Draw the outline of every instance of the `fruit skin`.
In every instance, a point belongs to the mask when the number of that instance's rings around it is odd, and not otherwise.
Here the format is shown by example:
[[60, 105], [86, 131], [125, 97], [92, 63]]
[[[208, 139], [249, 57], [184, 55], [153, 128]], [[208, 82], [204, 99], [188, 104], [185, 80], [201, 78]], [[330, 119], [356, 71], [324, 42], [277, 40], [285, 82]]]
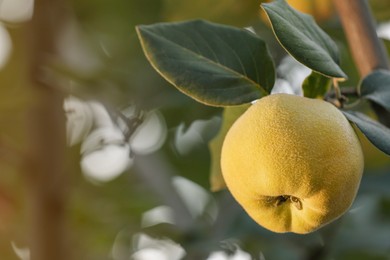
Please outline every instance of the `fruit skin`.
[[245, 112], [231, 127], [224, 141], [221, 156], [221, 165], [223, 176], [228, 188], [236, 200], [255, 221], [262, 226], [274, 232], [291, 232], [303, 234], [311, 232], [336, 219], [347, 211], [355, 198], [363, 172], [364, 164], [363, 155], [359, 140], [350, 124], [341, 112], [333, 105], [324, 101], [285, 94], [275, 94], [260, 99]]

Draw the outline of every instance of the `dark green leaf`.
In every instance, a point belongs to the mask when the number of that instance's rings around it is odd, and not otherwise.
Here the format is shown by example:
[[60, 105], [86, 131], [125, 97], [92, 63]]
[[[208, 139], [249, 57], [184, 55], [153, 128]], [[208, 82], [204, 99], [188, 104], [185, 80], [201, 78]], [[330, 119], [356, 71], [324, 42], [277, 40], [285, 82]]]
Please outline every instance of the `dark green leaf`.
[[373, 72], [364, 78], [360, 84], [360, 94], [362, 97], [372, 101], [380, 105], [386, 109], [386, 110], [390, 111], [390, 72], [383, 70], [378, 70]]
[[372, 144], [376, 146], [380, 150], [390, 156], [390, 129], [379, 123], [373, 120], [367, 116], [361, 113], [353, 111], [342, 111], [345, 116], [346, 116], [348, 120], [356, 124], [356, 125]]
[[275, 74], [273, 62], [264, 42], [249, 31], [199, 20], [176, 23], [165, 23], [138, 26], [137, 30], [145, 55], [153, 66], [164, 78], [175, 86], [181, 91], [198, 101], [205, 104], [215, 106], [224, 106], [244, 104], [269, 94], [274, 84]]
[[314, 98], [323, 97], [329, 88], [331, 83], [331, 79], [313, 71], [304, 81], [302, 86], [303, 88], [304, 96], [310, 98]]
[[312, 17], [297, 11], [289, 6], [285, 0], [276, 0], [271, 3], [261, 4], [268, 16], [275, 34], [282, 46], [296, 59], [313, 70], [330, 77], [341, 78], [348, 78], [339, 66], [339, 54], [337, 46], [331, 38], [317, 25]]
[[228, 131], [233, 124], [250, 106], [249, 103], [241, 106], [227, 107], [224, 110], [222, 118], [222, 124], [221, 128], [216, 136], [209, 142], [209, 146], [211, 157], [210, 182], [211, 188], [210, 186], [211, 191], [218, 191], [224, 189], [226, 186], [222, 174], [220, 164], [221, 153], [223, 142]]

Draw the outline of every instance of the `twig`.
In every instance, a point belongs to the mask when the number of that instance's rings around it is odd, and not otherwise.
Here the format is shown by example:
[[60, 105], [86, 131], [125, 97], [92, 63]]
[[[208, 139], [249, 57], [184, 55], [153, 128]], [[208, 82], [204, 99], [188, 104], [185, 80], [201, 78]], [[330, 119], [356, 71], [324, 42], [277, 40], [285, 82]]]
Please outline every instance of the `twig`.
[[170, 206], [175, 213], [175, 223], [180, 230], [184, 232], [190, 232], [194, 224], [194, 220], [183, 200], [175, 190], [171, 182], [171, 178], [176, 175], [174, 171], [161, 153], [156, 153], [150, 155], [137, 157], [134, 167], [134, 171], [140, 178], [144, 182], [149, 186], [151, 191], [158, 196], [164, 204]]

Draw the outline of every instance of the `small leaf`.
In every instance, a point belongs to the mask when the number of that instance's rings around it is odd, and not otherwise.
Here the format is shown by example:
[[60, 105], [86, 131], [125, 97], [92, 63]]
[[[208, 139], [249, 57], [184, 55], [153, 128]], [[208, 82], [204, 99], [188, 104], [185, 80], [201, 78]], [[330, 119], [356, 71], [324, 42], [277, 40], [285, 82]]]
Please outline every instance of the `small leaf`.
[[331, 38], [317, 25], [312, 17], [297, 11], [289, 6], [285, 0], [277, 0], [270, 3], [263, 3], [262, 6], [267, 14], [275, 34], [281, 45], [297, 60], [311, 69], [326, 76], [338, 78], [348, 78], [339, 66], [339, 54], [337, 46]]
[[247, 30], [221, 25], [200, 20], [195, 20], [186, 22], [172, 23], [162, 23], [151, 25], [141, 25], [136, 28], [145, 54], [152, 65], [164, 78], [184, 93], [202, 103], [213, 106], [227, 106], [248, 103], [270, 93], [275, 80], [275, 74], [273, 62], [266, 46], [265, 42]]
[[345, 116], [346, 116], [348, 120], [356, 124], [356, 125], [367, 138], [370, 142], [380, 150], [390, 156], [390, 129], [379, 123], [373, 120], [367, 116], [361, 113], [353, 111], [342, 111]]
[[373, 72], [364, 78], [360, 84], [360, 94], [362, 97], [374, 102], [380, 105], [388, 111], [390, 112], [390, 72], [383, 70], [378, 70]]
[[227, 188], [223, 178], [220, 165], [221, 153], [223, 142], [228, 131], [233, 124], [250, 106], [249, 103], [241, 106], [227, 107], [224, 110], [222, 117], [222, 125], [220, 130], [218, 134], [209, 142], [209, 146], [211, 157], [210, 182], [211, 188], [210, 186], [211, 191], [218, 191]]
[[312, 72], [304, 81], [302, 86], [303, 88], [304, 96], [310, 98], [314, 98], [323, 97], [328, 90], [331, 84], [331, 79], [320, 74], [314, 71], [312, 71]]

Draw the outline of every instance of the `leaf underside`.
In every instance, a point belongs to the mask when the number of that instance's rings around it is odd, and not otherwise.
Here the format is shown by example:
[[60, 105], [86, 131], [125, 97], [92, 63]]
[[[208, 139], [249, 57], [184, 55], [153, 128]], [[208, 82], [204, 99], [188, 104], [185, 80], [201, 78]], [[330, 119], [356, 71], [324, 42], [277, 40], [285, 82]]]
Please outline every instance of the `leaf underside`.
[[361, 131], [367, 138], [370, 142], [380, 150], [390, 156], [390, 129], [379, 123], [373, 120], [367, 116], [361, 113], [354, 111], [342, 111], [349, 121], [353, 122]]
[[227, 107], [225, 108], [222, 117], [222, 124], [220, 129], [218, 133], [209, 143], [210, 152], [211, 156], [210, 179], [210, 189], [214, 192], [219, 191], [227, 187], [223, 178], [220, 163], [222, 146], [226, 135], [230, 128], [234, 123], [250, 106], [250, 104], [246, 104], [241, 106]]
[[168, 81], [184, 93], [202, 103], [213, 106], [227, 106], [248, 103], [270, 93], [275, 81], [275, 73], [272, 59], [266, 46], [265, 42], [252, 33], [246, 30], [199, 20], [174, 23], [164, 23], [137, 26], [137, 31], [145, 54], [152, 66]]
[[312, 98], [317, 98], [322, 97], [325, 95], [329, 88], [331, 84], [331, 80], [330, 78], [318, 73], [314, 71], [312, 71], [312, 72], [304, 81], [302, 86], [304, 94], [305, 97]]
[[298, 61], [313, 70], [329, 77], [340, 78], [348, 78], [339, 66], [339, 54], [337, 46], [333, 40], [317, 25], [312, 17], [295, 10], [288, 5], [285, 0], [277, 0], [270, 3], [263, 3], [262, 6], [267, 14], [272, 26], [274, 32], [281, 45]]
[[378, 104], [390, 112], [390, 72], [383, 70], [378, 70], [373, 72], [367, 76], [361, 81], [360, 86], [360, 93], [361, 97], [369, 100], [374, 102]]

